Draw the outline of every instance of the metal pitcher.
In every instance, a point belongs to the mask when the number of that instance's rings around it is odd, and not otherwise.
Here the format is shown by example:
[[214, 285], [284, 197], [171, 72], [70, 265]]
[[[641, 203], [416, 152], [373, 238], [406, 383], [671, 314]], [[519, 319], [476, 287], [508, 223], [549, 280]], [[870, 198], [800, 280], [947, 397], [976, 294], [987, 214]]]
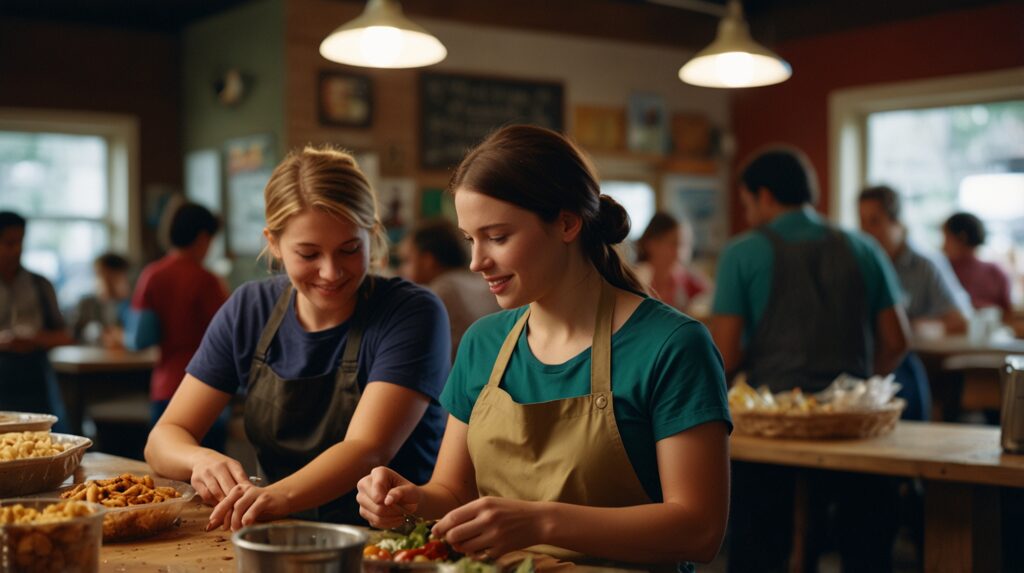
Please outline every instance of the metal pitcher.
[[1006, 357], [1003, 375], [1003, 396], [1001, 408], [1001, 444], [1004, 451], [1008, 453], [1024, 453], [1024, 355]]

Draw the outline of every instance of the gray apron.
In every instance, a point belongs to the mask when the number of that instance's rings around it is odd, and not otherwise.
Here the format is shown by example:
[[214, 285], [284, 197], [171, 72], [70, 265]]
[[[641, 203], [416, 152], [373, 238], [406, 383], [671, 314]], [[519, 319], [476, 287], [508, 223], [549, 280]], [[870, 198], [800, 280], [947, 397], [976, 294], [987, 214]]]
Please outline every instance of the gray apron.
[[[327, 449], [343, 440], [361, 395], [357, 381], [358, 355], [369, 309], [369, 294], [374, 280], [368, 276], [360, 287], [356, 308], [350, 320], [340, 367], [336, 372], [313, 377], [286, 379], [280, 377], [266, 364], [267, 352], [292, 301], [293, 287], [289, 284], [278, 300], [257, 344], [247, 384], [247, 395], [244, 408], [244, 421], [247, 437], [255, 448], [262, 473], [273, 483], [298, 471]], [[359, 515], [354, 491], [315, 509], [296, 515], [301, 518], [346, 523], [365, 523]]]
[[821, 391], [838, 375], [844, 372], [865, 379], [873, 373], [874, 329], [868, 313], [863, 277], [846, 236], [839, 230], [827, 226], [824, 239], [813, 241], [788, 242], [769, 227], [763, 226], [758, 229], [772, 244], [774, 252], [773, 280], [768, 304], [745, 354], [745, 366], [751, 386], [767, 385], [774, 393], [798, 387], [807, 392]]

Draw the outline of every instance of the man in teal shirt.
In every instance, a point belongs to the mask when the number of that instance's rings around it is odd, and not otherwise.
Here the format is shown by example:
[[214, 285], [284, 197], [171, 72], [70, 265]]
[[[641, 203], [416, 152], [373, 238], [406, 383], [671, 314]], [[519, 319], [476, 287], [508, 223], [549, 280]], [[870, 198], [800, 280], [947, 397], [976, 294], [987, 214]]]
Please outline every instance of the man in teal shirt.
[[[863, 378], [893, 372], [907, 349], [906, 319], [899, 304], [899, 285], [893, 268], [877, 244], [862, 234], [834, 229], [812, 210], [818, 192], [813, 169], [799, 151], [779, 148], [762, 152], [746, 165], [741, 175], [741, 198], [748, 223], [757, 228], [733, 240], [721, 257], [710, 330], [723, 358], [727, 374], [745, 371], [752, 386], [767, 385], [774, 393], [798, 387], [811, 392], [825, 388], [838, 374], [847, 373]], [[785, 570], [791, 544], [794, 475], [789, 469], [734, 463], [733, 506], [729, 567], [731, 571]], [[880, 516], [877, 508], [896, 495], [889, 482], [860, 477], [848, 487], [842, 474], [831, 474], [815, 480], [817, 485], [827, 481], [826, 490], [840, 491], [837, 524], [843, 571], [883, 571], [891, 567], [891, 545], [897, 516]], [[813, 568], [817, 558], [815, 533], [824, 529], [811, 526], [805, 561]], [[824, 496], [810, 509], [824, 512], [828, 499]]]

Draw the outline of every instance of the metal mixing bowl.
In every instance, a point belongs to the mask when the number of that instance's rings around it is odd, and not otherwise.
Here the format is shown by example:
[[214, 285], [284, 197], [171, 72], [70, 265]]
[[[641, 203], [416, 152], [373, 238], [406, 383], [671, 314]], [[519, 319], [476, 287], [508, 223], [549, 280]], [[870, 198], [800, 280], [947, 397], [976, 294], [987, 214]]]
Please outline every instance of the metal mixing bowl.
[[239, 571], [261, 573], [360, 573], [362, 565], [362, 552], [368, 536], [359, 529], [351, 526], [323, 523], [270, 523], [246, 527], [233, 534], [232, 538], [237, 554]]

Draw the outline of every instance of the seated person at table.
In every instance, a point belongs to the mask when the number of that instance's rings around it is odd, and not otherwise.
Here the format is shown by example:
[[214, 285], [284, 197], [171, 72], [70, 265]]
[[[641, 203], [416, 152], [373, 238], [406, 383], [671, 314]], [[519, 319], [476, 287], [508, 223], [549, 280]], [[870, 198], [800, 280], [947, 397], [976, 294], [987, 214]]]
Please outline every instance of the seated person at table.
[[[819, 216], [812, 207], [818, 195], [815, 174], [806, 157], [796, 149], [780, 147], [759, 152], [741, 171], [739, 193], [748, 223], [755, 228], [733, 240], [721, 256], [710, 329], [723, 357], [727, 374], [745, 369], [751, 386], [767, 385], [774, 393], [799, 387], [805, 392], [821, 391], [843, 372], [862, 378], [894, 371], [907, 348], [906, 319], [899, 302], [899, 285], [889, 260], [876, 243], [860, 233], [838, 230]], [[785, 569], [791, 546], [795, 473], [787, 468], [735, 462], [733, 466], [733, 500], [729, 539], [729, 571], [776, 571]], [[838, 501], [837, 522], [843, 571], [885, 571], [891, 568], [896, 515], [884, 515], [895, 508], [896, 489], [888, 479], [838, 474], [813, 480], [810, 495], [834, 495]], [[815, 569], [824, 528], [810, 523], [805, 563]], [[825, 503], [811, 506], [812, 513], [825, 511]]]
[[[289, 154], [274, 170], [264, 192], [267, 248], [275, 264], [283, 268], [284, 274], [242, 285], [216, 315], [167, 410], [149, 436], [145, 458], [160, 475], [189, 480], [207, 503], [216, 504], [209, 525], [237, 529], [255, 522], [294, 514], [323, 521], [361, 523], [354, 493], [357, 480], [377, 465], [385, 464], [421, 483], [430, 477], [444, 425], [444, 415], [437, 401], [450, 367], [450, 334], [445, 309], [433, 292], [398, 278], [387, 279], [370, 273], [371, 264], [387, 252], [374, 191], [351, 155], [331, 149], [308, 148]], [[255, 448], [266, 487], [255, 487], [237, 460], [200, 446], [198, 442], [238, 389], [244, 389], [245, 432]]]
[[956, 213], [948, 218], [943, 225], [944, 240], [943, 249], [958, 279], [971, 298], [971, 302], [975, 309], [994, 307], [1000, 309], [1003, 321], [1010, 322], [1013, 315], [1011, 300], [1011, 284], [1008, 274], [997, 264], [980, 260], [977, 256], [977, 251], [986, 241], [986, 230], [983, 222], [971, 213]]
[[[152, 374], [150, 383], [151, 423], [156, 424], [185, 375], [185, 368], [199, 346], [203, 336], [214, 315], [227, 298], [226, 290], [221, 280], [203, 267], [203, 261], [220, 226], [219, 219], [204, 207], [193, 203], [183, 203], [168, 212], [169, 222], [167, 239], [172, 248], [164, 257], [146, 266], [141, 273], [134, 292], [125, 332], [125, 344], [130, 349], [137, 350], [159, 344], [160, 354]], [[226, 410], [214, 424], [205, 444], [220, 451], [225, 447], [228, 414]]]
[[449, 221], [441, 219], [422, 223], [416, 226], [399, 245], [400, 274], [406, 279], [428, 287], [441, 299], [447, 309], [451, 328], [453, 358], [464, 333], [471, 324], [483, 316], [501, 310], [484, 279], [468, 269], [469, 257], [465, 247], [466, 242], [458, 228]]
[[[73, 344], [71, 337], [67, 334], [53, 287], [47, 279], [22, 267], [21, 258], [27, 221], [14, 212], [4, 211], [0, 213], [0, 410], [55, 414], [63, 420], [64, 410], [55, 375], [48, 358], [48, 351], [55, 346]], [[67, 431], [61, 419], [54, 427], [54, 431]]]
[[[939, 324], [944, 332], [951, 335], [965, 334], [967, 328], [967, 316], [971, 315], [970, 302], [948, 264], [943, 258], [932, 258], [922, 253], [907, 237], [907, 230], [901, 220], [901, 199], [894, 190], [885, 185], [863, 189], [859, 196], [860, 228], [876, 239], [892, 262], [901, 286], [901, 301], [911, 325], [918, 328], [928, 323]], [[928, 420], [931, 407], [931, 397], [927, 374], [919, 358], [913, 353], [908, 353], [893, 374], [902, 387], [898, 396], [907, 399], [908, 405], [903, 414], [903, 419]]]
[[96, 293], [84, 296], [76, 306], [71, 322], [73, 335], [78, 342], [89, 345], [97, 345], [114, 349], [123, 347], [123, 328], [130, 306], [131, 287], [128, 280], [129, 262], [123, 257], [115, 253], [107, 252], [96, 258], [93, 265], [97, 283]]
[[674, 217], [664, 212], [656, 212], [637, 242], [637, 255], [638, 263], [635, 268], [638, 279], [649, 289], [654, 297], [684, 312], [692, 306], [697, 298], [710, 290], [710, 285], [707, 279], [695, 269], [688, 268], [693, 256], [693, 229], [687, 221], [681, 222]]
[[527, 548], [578, 563], [629, 563], [631, 567], [659, 571], [692, 570], [692, 561], [709, 562], [717, 553], [725, 527], [728, 495], [728, 434], [730, 426], [721, 361], [704, 326], [662, 302], [643, 296], [644, 289], [612, 248], [627, 236], [629, 224], [624, 208], [601, 192], [595, 173], [582, 152], [557, 132], [531, 126], [507, 126], [491, 135], [462, 161], [451, 182], [459, 225], [473, 247], [471, 269], [486, 278], [504, 311], [481, 318], [467, 331], [441, 401], [450, 414], [435, 471], [428, 485], [416, 486], [414, 477], [380, 466], [358, 484], [362, 514], [376, 527], [394, 527], [409, 513], [437, 521], [432, 533], [449, 541], [458, 550], [486, 560]]

